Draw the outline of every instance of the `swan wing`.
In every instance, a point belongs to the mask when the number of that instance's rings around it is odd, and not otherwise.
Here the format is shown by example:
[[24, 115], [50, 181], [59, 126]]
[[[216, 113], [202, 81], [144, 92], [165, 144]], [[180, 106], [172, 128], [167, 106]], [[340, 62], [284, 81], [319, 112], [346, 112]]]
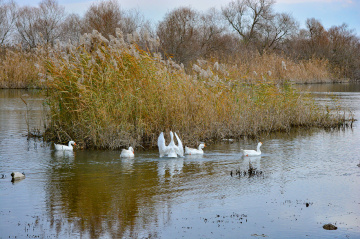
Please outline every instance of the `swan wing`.
[[258, 152], [254, 150], [242, 150], [244, 156], [257, 156], [261, 154], [261, 153]]
[[196, 149], [185, 146], [185, 154], [194, 154], [195, 151], [193, 150], [197, 150]]
[[190, 151], [192, 149], [186, 146], [185, 147], [185, 154], [190, 154]]
[[168, 146], [165, 145], [165, 140], [163, 132], [161, 132], [158, 138], [158, 145], [160, 156], [161, 157], [165, 156], [168, 152]]
[[67, 146], [66, 145], [56, 144], [54, 143], [56, 151], [57, 150], [66, 150]]
[[176, 133], [175, 131], [175, 135], [176, 137], [178, 142], [178, 146], [176, 148], [176, 152], [179, 156], [183, 157], [184, 155], [184, 149], [182, 143], [180, 139]]
[[130, 150], [123, 149], [120, 155], [120, 157], [134, 157], [134, 153]]
[[121, 157], [127, 157], [128, 153], [126, 149], [122, 149], [120, 156]]
[[61, 145], [55, 144], [54, 142], [55, 149], [57, 150], [61, 150]]

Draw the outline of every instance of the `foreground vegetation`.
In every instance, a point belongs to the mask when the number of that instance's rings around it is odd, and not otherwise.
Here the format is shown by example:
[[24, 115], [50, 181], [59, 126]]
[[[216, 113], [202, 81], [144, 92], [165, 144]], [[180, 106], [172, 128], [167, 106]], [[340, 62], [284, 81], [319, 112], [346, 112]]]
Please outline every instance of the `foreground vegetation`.
[[[178, 132], [186, 145], [211, 139], [236, 138], [246, 135], [255, 136], [262, 132], [286, 130], [296, 126], [325, 126], [332, 127], [343, 122], [345, 116], [338, 114], [332, 115], [320, 109], [307, 97], [297, 92], [288, 83], [276, 84], [269, 79], [259, 80], [253, 79], [251, 83], [246, 83], [239, 67], [199, 60], [193, 67], [193, 75], [186, 74], [182, 66], [170, 60], [163, 60], [159, 54], [139, 49], [136, 43], [125, 41], [120, 31], [109, 41], [96, 31], [85, 35], [80, 46], [68, 45], [66, 49], [59, 47], [49, 53], [43, 81], [48, 89], [49, 116], [51, 121], [46, 133], [47, 140], [66, 142], [71, 139], [86, 148], [107, 148], [114, 149], [129, 145], [136, 146], [155, 146], [159, 132], [171, 130]], [[156, 41], [149, 39], [148, 44], [149, 49], [156, 47]]]
[[181, 7], [170, 12], [154, 27], [136, 11], [123, 11], [116, 0], [101, 1], [93, 4], [82, 17], [74, 14], [66, 14], [63, 7], [54, 0], [42, 0], [37, 7], [18, 7], [14, 1], [0, 1], [0, 88], [38, 88], [47, 89], [48, 121], [45, 138], [59, 143], [74, 140], [84, 148], [119, 148], [125, 146], [155, 146], [159, 132], [172, 130], [179, 133], [185, 144], [190, 144], [211, 139], [238, 138], [245, 135], [253, 137], [265, 132], [284, 130], [299, 126], [336, 127], [344, 122], [345, 116], [337, 110], [321, 109], [308, 97], [295, 91], [290, 85], [294, 82], [309, 83], [359, 79], [360, 51], [359, 40], [346, 24], [325, 29], [318, 20], [311, 18], [306, 21], [306, 29], [299, 29], [298, 24], [289, 14], [273, 12], [273, 0], [234, 0], [219, 11], [213, 8], [203, 14], [188, 7]]

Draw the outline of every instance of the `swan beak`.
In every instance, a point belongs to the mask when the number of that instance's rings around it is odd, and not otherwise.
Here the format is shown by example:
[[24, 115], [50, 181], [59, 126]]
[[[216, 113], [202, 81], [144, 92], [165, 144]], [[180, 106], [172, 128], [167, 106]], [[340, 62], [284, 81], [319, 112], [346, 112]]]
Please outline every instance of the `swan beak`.
[[74, 143], [74, 146], [76, 146], [76, 143]]
[[206, 144], [204, 144], [204, 147], [206, 147]]

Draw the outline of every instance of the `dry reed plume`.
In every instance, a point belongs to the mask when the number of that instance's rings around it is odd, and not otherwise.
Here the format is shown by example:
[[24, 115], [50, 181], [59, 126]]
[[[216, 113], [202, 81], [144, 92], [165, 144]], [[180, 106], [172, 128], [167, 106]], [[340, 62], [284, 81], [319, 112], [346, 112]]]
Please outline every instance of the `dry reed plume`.
[[[322, 126], [338, 122], [338, 118], [330, 117], [317, 108], [312, 101], [305, 98], [294, 90], [289, 84], [274, 84], [273, 82], [255, 81], [251, 84], [245, 84], [237, 67], [203, 61], [199, 61], [193, 67], [194, 75], [187, 75], [182, 67], [170, 60], [164, 61], [159, 54], [137, 49], [136, 36], [128, 36], [129, 42], [125, 41], [120, 31], [109, 42], [97, 32], [92, 33], [84, 35], [79, 46], [68, 45], [65, 49], [58, 47], [51, 52], [46, 64], [47, 73], [43, 75], [46, 85], [50, 89], [48, 103], [51, 123], [47, 131], [47, 139], [64, 142], [72, 139], [87, 148], [108, 148], [113, 149], [128, 145], [137, 146], [154, 146], [161, 131], [173, 130], [179, 133], [185, 144], [191, 144], [197, 141], [211, 139], [220, 139], [226, 137], [238, 138], [243, 135], [254, 136], [260, 133], [281, 130], [287, 130], [294, 126]], [[156, 47], [156, 40], [148, 39], [148, 49]]]
[[228, 73], [230, 78], [237, 78], [242, 81], [249, 83], [260, 81], [278, 83], [288, 82], [297, 83], [309, 83], [332, 82], [335, 80], [334, 76], [330, 73], [328, 61], [317, 59], [303, 60], [296, 62], [288, 58], [275, 53], [266, 53], [261, 55], [256, 52], [243, 52], [242, 54], [238, 55], [234, 58], [227, 60], [229, 71]]

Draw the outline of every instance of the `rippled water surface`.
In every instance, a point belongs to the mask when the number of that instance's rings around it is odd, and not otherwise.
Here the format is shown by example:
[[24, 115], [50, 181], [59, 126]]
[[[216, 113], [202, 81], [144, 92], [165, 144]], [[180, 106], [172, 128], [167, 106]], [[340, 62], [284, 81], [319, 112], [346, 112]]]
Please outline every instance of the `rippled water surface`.
[[[158, 151], [136, 151], [135, 159], [119, 159], [120, 151], [86, 151], [78, 150], [66, 154], [53, 151], [51, 145], [38, 140], [26, 140], [27, 121], [31, 128], [41, 128], [43, 124], [42, 107], [42, 97], [38, 92], [21, 90], [0, 90], [0, 238], [220, 238], [360, 238], [360, 166], [360, 134], [359, 121], [355, 122], [352, 129], [340, 130], [295, 130], [289, 134], [279, 133], [263, 136], [262, 157], [249, 159], [241, 157], [240, 148], [255, 149], [257, 142], [249, 140], [212, 144], [208, 142], [203, 156], [172, 159], [158, 158]], [[333, 105], [339, 103], [349, 108], [360, 120], [360, 85], [351, 84], [298, 86], [304, 90], [312, 92], [321, 104]], [[236, 170], [247, 171], [250, 161], [263, 174], [250, 177], [236, 175]], [[12, 171], [26, 172], [26, 179], [12, 183], [10, 175]], [[321, 227], [327, 223], [337, 224], [338, 230], [328, 231]]]

